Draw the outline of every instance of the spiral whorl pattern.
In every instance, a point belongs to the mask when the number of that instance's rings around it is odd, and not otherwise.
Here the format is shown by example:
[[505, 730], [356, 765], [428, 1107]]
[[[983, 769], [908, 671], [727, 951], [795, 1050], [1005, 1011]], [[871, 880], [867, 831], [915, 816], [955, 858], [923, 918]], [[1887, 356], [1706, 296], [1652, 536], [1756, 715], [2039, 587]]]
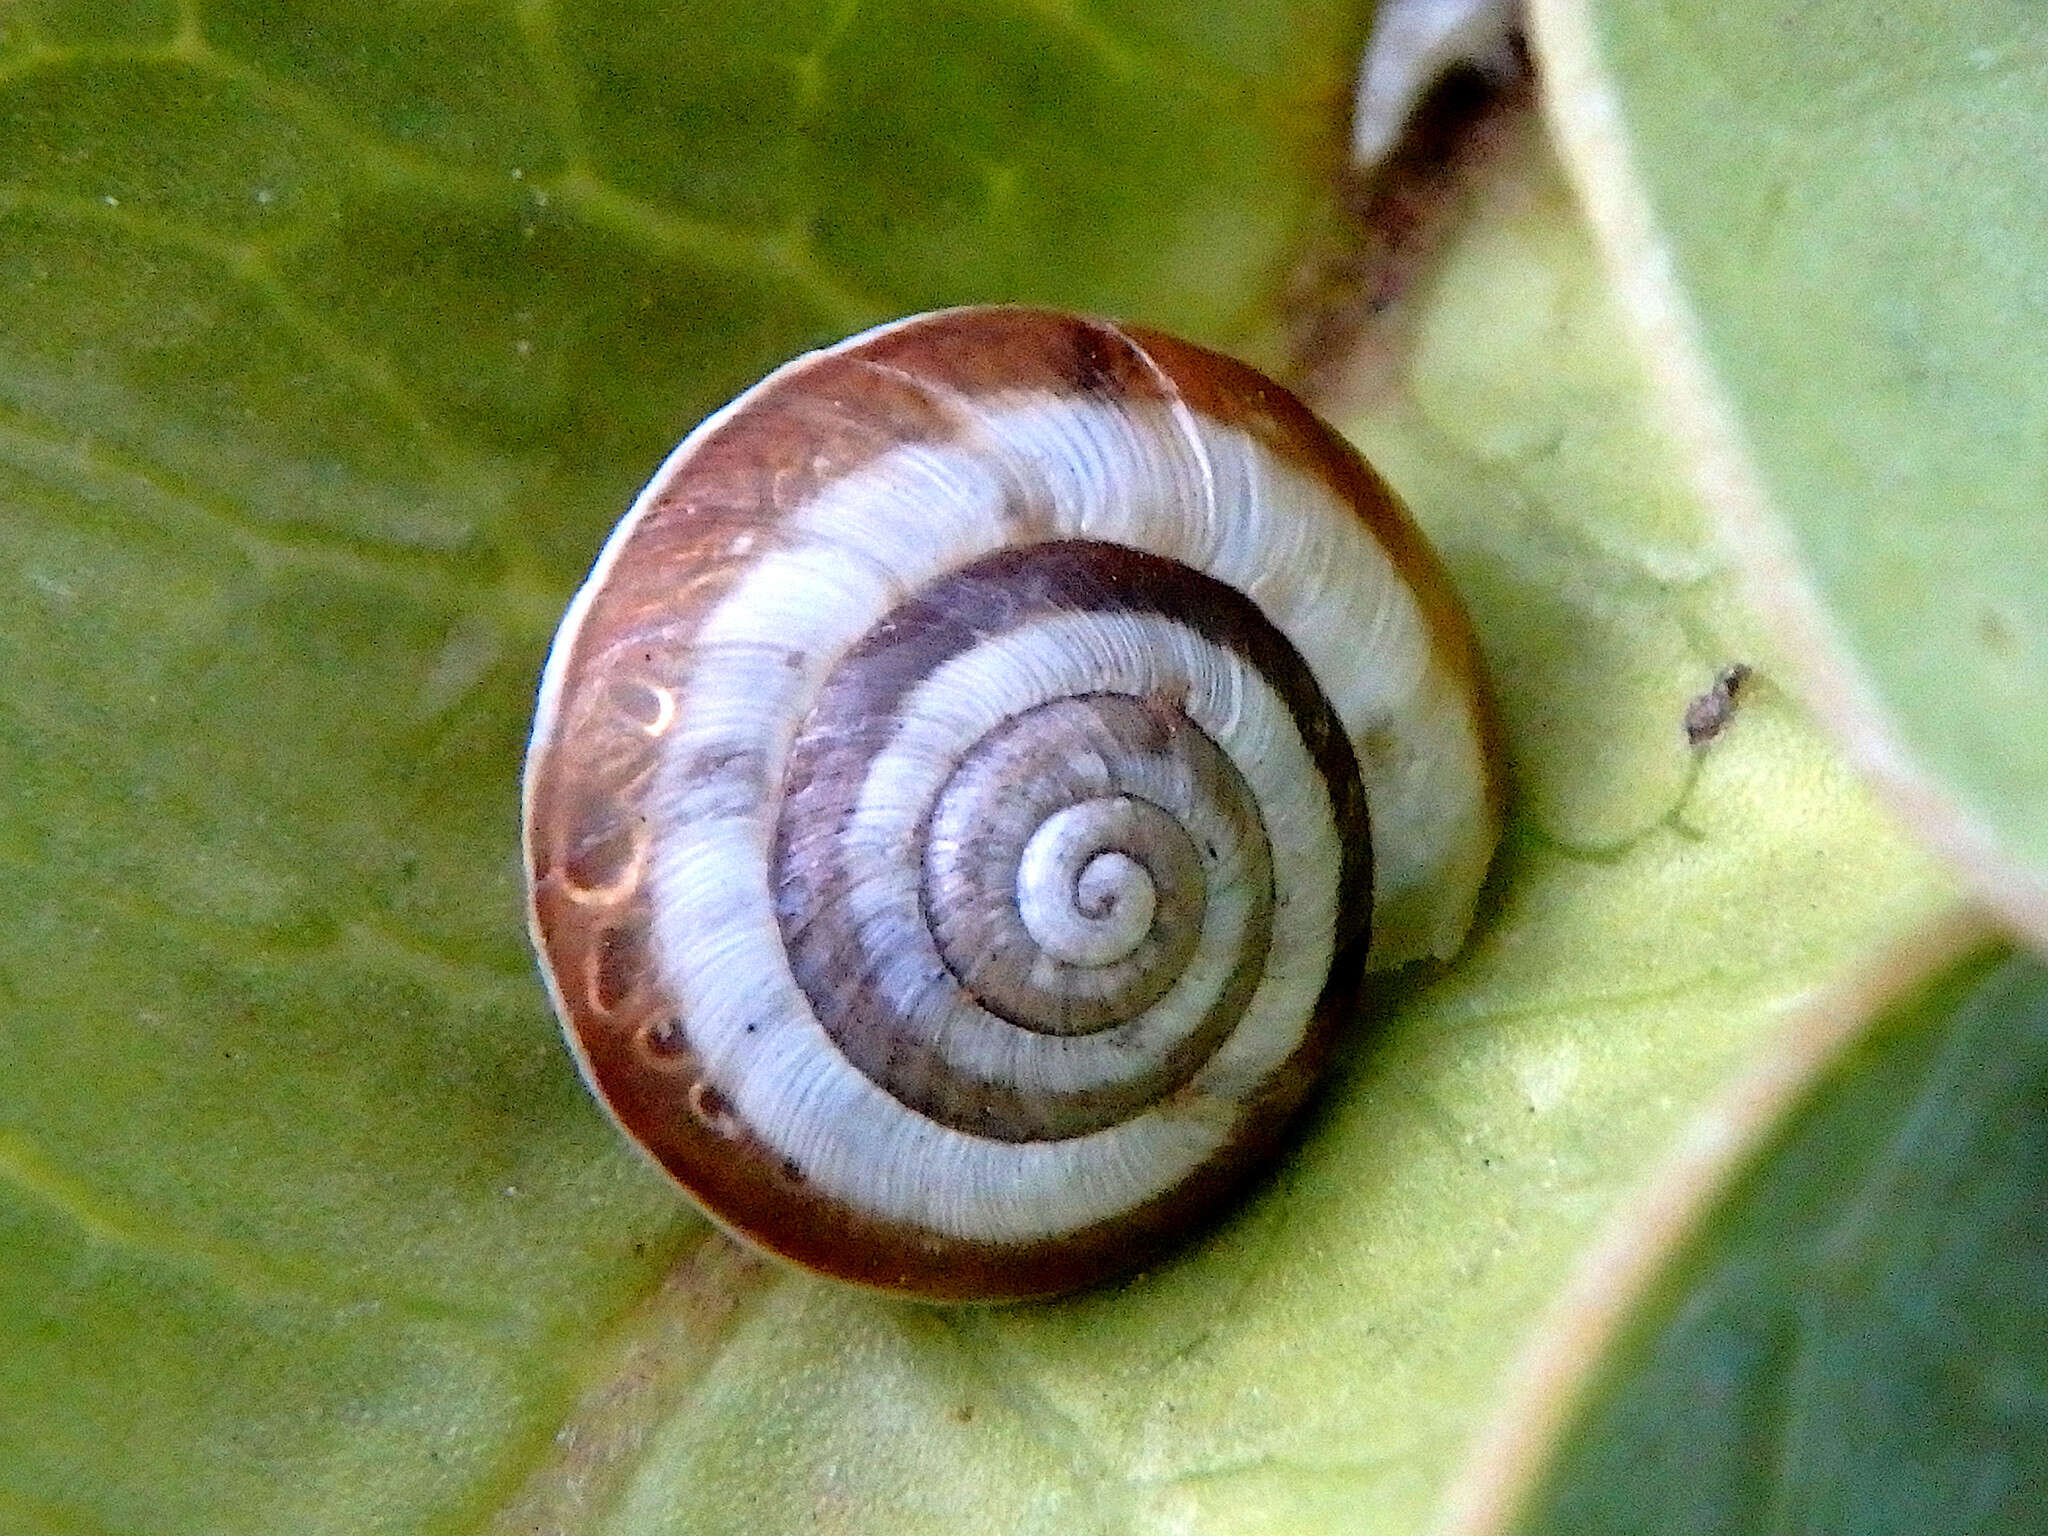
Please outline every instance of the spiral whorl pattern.
[[[1265, 1008], [1306, 1016], [1335, 956], [1368, 914], [1364, 796], [1349, 745], [1297, 654], [1243, 597], [1187, 568], [1123, 547], [1070, 540], [996, 552], [926, 587], [867, 634], [835, 667], [795, 740], [774, 863], [779, 916], [796, 981], [843, 1054], [888, 1095], [947, 1127], [1012, 1143], [1082, 1136], [1117, 1126], [1188, 1083], [1236, 1028], [1269, 972], [1278, 896], [1287, 898], [1282, 940], [1314, 949], [1313, 991], [1273, 984]], [[1244, 744], [1288, 738], [1299, 746], [1238, 767], [1211, 729]], [[1291, 831], [1321, 827], [1275, 869], [1267, 814]]]
[[[1227, 1192], [1281, 1133], [1326, 1053], [1390, 882], [1398, 943], [1411, 951], [1471, 900], [1490, 825], [1471, 704], [1440, 719], [1440, 704], [1470, 690], [1461, 628], [1403, 577], [1432, 569], [1370, 473], [1282, 392], [1238, 366], [1165, 340], [1041, 311], [984, 309], [907, 321], [790, 366], [695, 432], [641, 497], [566, 619], [545, 679], [526, 794], [535, 930], [572, 1043], [595, 1088], [635, 1136], [723, 1222], [812, 1268], [931, 1295], [1025, 1294], [1065, 1288], [1156, 1251]], [[1459, 818], [1417, 842], [1411, 823], [1448, 800]]]

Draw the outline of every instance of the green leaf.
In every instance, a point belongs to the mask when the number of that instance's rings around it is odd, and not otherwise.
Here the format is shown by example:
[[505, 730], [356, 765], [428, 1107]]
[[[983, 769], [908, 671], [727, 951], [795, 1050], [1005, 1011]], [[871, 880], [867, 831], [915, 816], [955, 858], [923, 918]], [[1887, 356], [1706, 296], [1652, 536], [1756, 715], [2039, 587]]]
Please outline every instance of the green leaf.
[[1760, 639], [1637, 409], [1640, 390], [1567, 197], [1530, 143], [1419, 300], [1414, 366], [1355, 424], [1445, 547], [1497, 673], [1518, 794], [1492, 902], [1457, 968], [1389, 984], [1370, 1003], [1387, 1023], [1342, 1074], [1294, 1161], [1225, 1229], [1149, 1277], [1054, 1307], [939, 1313], [843, 1293], [736, 1254], [625, 1148], [578, 1086], [525, 953], [517, 885], [516, 781], [535, 673], [558, 610], [630, 492], [695, 417], [778, 360], [875, 317], [961, 298], [1025, 297], [1117, 311], [1272, 361], [1292, 269], [1323, 240], [1357, 18], [1321, 7], [758, 6], [683, 13], [624, 7], [37, 3], [0, 13], [0, 549], [20, 585], [0, 616], [0, 852], [14, 896], [0, 942], [8, 1062], [0, 1103], [0, 1524], [29, 1532], [916, 1529], [1409, 1529], [1421, 1519], [1522, 1331], [1636, 1172], [1808, 986], [1947, 896], [1766, 675], [1706, 751], [1684, 743], [1685, 704]]
[[1586, 1533], [1652, 1529], [1706, 1534], [1784, 1528], [1909, 1533], [2029, 1529], [2048, 1500], [2048, 1337], [2039, 1325], [2048, 1294], [2048, 1212], [2039, 1175], [2048, 1151], [2048, 967], [1982, 946], [1964, 962], [1919, 978], [1807, 1088], [1796, 1111], [1711, 1209], [1638, 1304], [1517, 1530]]
[[2042, 535], [2042, 487], [2048, 480], [2048, 212], [2048, 35], [2029, 4], [1733, 4], [1643, 5], [1543, 0], [1534, 23], [1560, 133], [1706, 493], [1747, 558], [1813, 706], [2012, 920], [2048, 942], [2048, 547]]
[[12, 1531], [453, 1530], [479, 1526], [550, 1457], [567, 1410], [638, 1335], [626, 1320], [704, 1229], [621, 1145], [576, 1084], [525, 951], [517, 885], [517, 771], [541, 654], [565, 597], [634, 488], [695, 417], [792, 352], [888, 314], [961, 297], [1024, 297], [1121, 309], [1230, 345], [1265, 346], [1281, 287], [1320, 227], [1357, 18], [1340, 6], [1102, 20], [979, 5], [901, 12], [834, 4], [701, 8], [31, 1], [0, 8], [0, 551], [18, 584], [0, 622], [0, 851], [12, 895], [0, 951], [9, 1068], [0, 1092], [0, 1525]]

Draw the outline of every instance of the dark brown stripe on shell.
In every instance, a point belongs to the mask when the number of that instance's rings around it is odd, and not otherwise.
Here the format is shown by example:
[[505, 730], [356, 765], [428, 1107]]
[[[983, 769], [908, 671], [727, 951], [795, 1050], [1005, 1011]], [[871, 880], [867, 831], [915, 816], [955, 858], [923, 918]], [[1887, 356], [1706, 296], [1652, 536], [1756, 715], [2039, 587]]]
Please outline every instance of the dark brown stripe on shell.
[[[918, 987], [939, 994], [957, 984], [939, 955], [873, 954], [842, 915], [855, 880], [842, 858], [841, 839], [874, 759], [888, 748], [904, 697], [934, 670], [986, 640], [1041, 618], [1072, 612], [1146, 613], [1180, 623], [1213, 645], [1232, 651], [1267, 683], [1286, 708], [1325, 785], [1343, 847], [1335, 947], [1340, 955], [1367, 942], [1371, 863], [1365, 799], [1350, 743], [1303, 659], [1248, 598], [1203, 573], [1147, 552], [1095, 541], [1061, 541], [996, 552], [924, 588], [882, 620], [833, 670], [792, 746], [773, 860], [775, 901], [796, 980], [849, 1059], [887, 1093], [943, 1124], [1000, 1140], [1027, 1140], [1085, 1134], [1116, 1122], [1141, 1102], [1136, 1093], [1021, 1093], [1003, 1082], [959, 1080], [936, 1048], [884, 1000], [905, 994], [904, 974], [922, 965]], [[1233, 974], [1226, 993], [1239, 1013], [1262, 975], [1262, 959], [1248, 955], [1242, 974]], [[1227, 1031], [1227, 1022], [1210, 1018], [1196, 1032], [1212, 1044]], [[1176, 1052], [1169, 1071], [1185, 1082], [1190, 1064]]]
[[811, 810], [802, 820], [818, 828], [836, 825], [850, 812], [868, 763], [887, 743], [903, 698], [937, 668], [988, 638], [1045, 617], [1076, 612], [1126, 612], [1158, 615], [1237, 655], [1271, 687], [1288, 712], [1328, 791], [1335, 824], [1345, 836], [1339, 892], [1340, 911], [1361, 930], [1369, 920], [1371, 862], [1365, 799], [1353, 747], [1301, 655], [1248, 598], [1207, 574], [1144, 551], [1102, 541], [1064, 540], [996, 551], [926, 586], [879, 622], [833, 669], [798, 734], [785, 779], [789, 800], [804, 796]]
[[[926, 924], [953, 974], [982, 1007], [1024, 1029], [1067, 1036], [1093, 1033], [1130, 1019], [1157, 1002], [1186, 968], [1199, 943], [1207, 906], [1207, 865], [1218, 852], [1199, 848], [1171, 807], [1143, 799], [1142, 776], [1130, 768], [1177, 766], [1205, 794], [1199, 797], [1232, 826], [1239, 845], [1252, 844], [1260, 853], [1261, 882], [1270, 893], [1270, 867], [1263, 864], [1265, 832], [1249, 790], [1229, 760], [1195, 722], [1161, 701], [1109, 693], [1050, 700], [1012, 717], [971, 747], [944, 786], [919, 832], [924, 870], [920, 888]], [[1152, 933], [1127, 957], [1070, 978], [1101, 983], [1085, 991], [1055, 992], [1035, 983], [1034, 968], [1015, 964], [1015, 955], [1033, 948], [1012, 895], [1028, 842], [1052, 815], [1077, 804], [1130, 796], [1132, 820], [1145, 820], [1144, 807], [1174, 829], [1163, 846], [1119, 849], [1137, 858], [1154, 884], [1159, 914]]]
[[1023, 1242], [978, 1241], [944, 1236], [861, 1210], [828, 1195], [742, 1125], [709, 1125], [690, 1109], [691, 1088], [703, 1080], [701, 1063], [683, 1041], [668, 1058], [654, 1058], [623, 1031], [603, 1030], [584, 1040], [591, 1077], [606, 1087], [608, 1105], [660, 1165], [687, 1178], [687, 1188], [722, 1225], [791, 1262], [849, 1282], [939, 1300], [987, 1300], [1059, 1294], [1150, 1263], [1212, 1224], [1231, 1196], [1266, 1165], [1295, 1129], [1295, 1114], [1323, 1074], [1337, 1041], [1351, 1034], [1363, 956], [1355, 951], [1334, 969], [1299, 1049], [1237, 1109], [1237, 1129], [1214, 1158], [1145, 1205], [1081, 1229]]

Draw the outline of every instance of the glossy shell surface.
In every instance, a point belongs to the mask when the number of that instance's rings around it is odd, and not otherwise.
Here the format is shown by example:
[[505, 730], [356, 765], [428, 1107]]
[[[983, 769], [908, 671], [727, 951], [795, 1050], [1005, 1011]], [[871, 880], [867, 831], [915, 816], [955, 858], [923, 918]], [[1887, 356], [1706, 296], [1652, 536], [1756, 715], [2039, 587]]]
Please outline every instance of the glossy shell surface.
[[545, 671], [524, 790], [532, 930], [568, 1040], [591, 1087], [634, 1139], [728, 1229], [800, 1265], [858, 1283], [934, 1298], [1000, 1298], [1066, 1291], [1155, 1257], [1219, 1207], [1272, 1152], [1352, 1018], [1360, 968], [1452, 951], [1462, 939], [1496, 834], [1495, 793], [1471, 640], [1435, 561], [1376, 475], [1292, 396], [1244, 365], [1154, 333], [1049, 311], [994, 308], [942, 312], [889, 325], [785, 366], [690, 434], [628, 512], [566, 615]]

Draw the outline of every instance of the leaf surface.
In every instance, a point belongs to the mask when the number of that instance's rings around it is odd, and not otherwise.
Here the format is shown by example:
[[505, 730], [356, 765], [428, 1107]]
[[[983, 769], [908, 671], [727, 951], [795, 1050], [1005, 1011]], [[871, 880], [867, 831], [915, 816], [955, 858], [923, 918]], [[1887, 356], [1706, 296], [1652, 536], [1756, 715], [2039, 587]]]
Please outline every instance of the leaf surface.
[[2048, 559], [2041, 496], [2048, 474], [2048, 196], [2048, 34], [2028, 4], [1778, 5], [1541, 0], [1533, 14], [1553, 115], [1698, 484], [1744, 557], [1801, 691], [1929, 838], [1958, 860], [2009, 920], [2048, 943]]
[[1768, 1526], [1881, 1533], [2016, 1530], [2033, 1525], [2048, 1494], [2048, 1419], [2040, 1389], [2048, 1368], [2039, 1320], [2048, 1291], [2048, 1207], [2038, 1174], [2048, 1147], [2048, 974], [2037, 960], [1980, 943], [1962, 962], [1914, 978], [1807, 1083], [1801, 1100], [1639, 1298], [1517, 1528], [1534, 1532], [1638, 1531], [1741, 1532]]
[[1705, 754], [1684, 744], [1685, 704], [1757, 638], [1638, 410], [1640, 391], [1567, 197], [1533, 144], [1420, 300], [1422, 345], [1396, 391], [1353, 423], [1445, 547], [1501, 686], [1517, 799], [1493, 899], [1466, 959], [1372, 998], [1383, 1026], [1340, 1077], [1293, 1162], [1222, 1232], [1147, 1278], [1050, 1308], [934, 1313], [838, 1292], [736, 1255], [618, 1142], [562, 1053], [520, 934], [515, 787], [534, 678], [557, 612], [631, 490], [696, 417], [785, 356], [883, 315], [966, 298], [1030, 298], [1114, 311], [1272, 361], [1289, 272], [1321, 238], [1358, 20], [1333, 9], [771, 6], [676, 17], [632, 7], [453, 4], [401, 32], [385, 6], [34, 3], [0, 22], [0, 546], [19, 586], [0, 620], [0, 852], [14, 892], [0, 946], [10, 1066], [0, 1100], [0, 1522], [29, 1532], [918, 1529], [1412, 1529], [1521, 1331], [1634, 1172], [1814, 978], [1945, 898], [1944, 882], [1896, 836], [1768, 677]]

